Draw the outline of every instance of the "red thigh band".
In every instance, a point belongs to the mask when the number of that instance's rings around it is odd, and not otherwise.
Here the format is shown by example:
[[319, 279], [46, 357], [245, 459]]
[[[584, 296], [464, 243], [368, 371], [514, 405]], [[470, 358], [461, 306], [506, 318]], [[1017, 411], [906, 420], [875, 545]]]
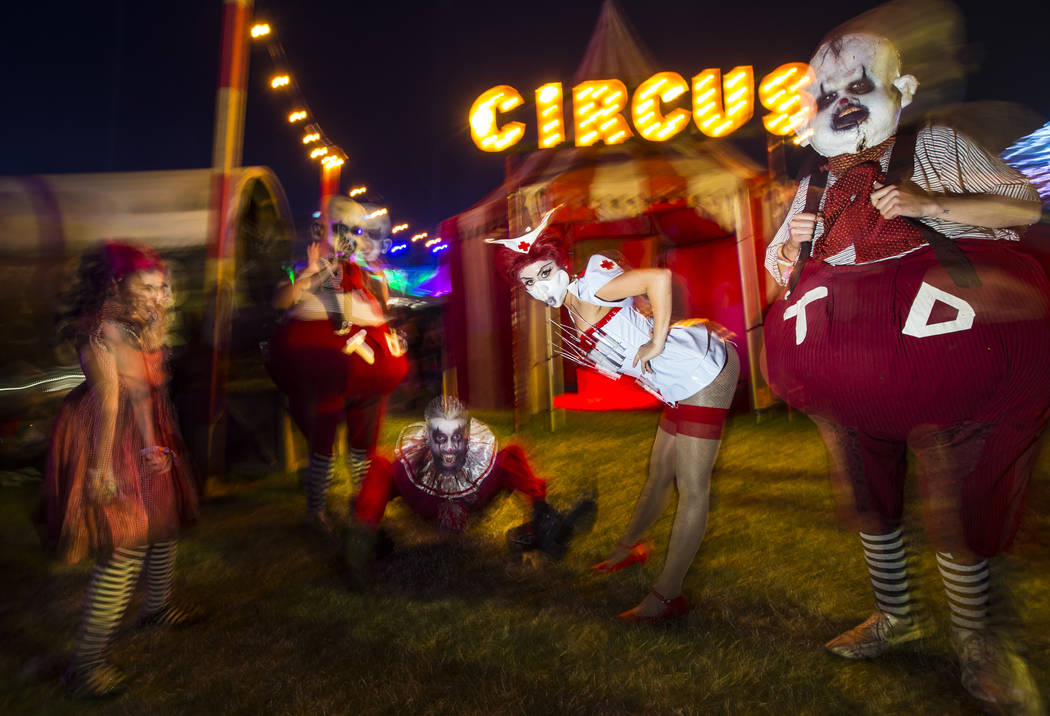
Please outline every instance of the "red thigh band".
[[729, 409], [679, 404], [675, 407], [665, 406], [660, 419], [660, 428], [672, 435], [680, 434], [692, 437], [717, 440], [721, 438], [723, 428]]

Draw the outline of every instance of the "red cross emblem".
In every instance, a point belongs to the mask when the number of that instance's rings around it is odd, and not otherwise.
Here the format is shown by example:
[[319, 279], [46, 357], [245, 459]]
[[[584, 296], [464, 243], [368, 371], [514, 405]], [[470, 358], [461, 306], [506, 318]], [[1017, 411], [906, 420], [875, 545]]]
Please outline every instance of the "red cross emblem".
[[521, 241], [518, 246], [519, 250], [523, 252], [527, 252], [530, 248], [531, 244], [525, 241]]
[[614, 266], [613, 261], [608, 260], [604, 260], [600, 265], [602, 269], [611, 270]]

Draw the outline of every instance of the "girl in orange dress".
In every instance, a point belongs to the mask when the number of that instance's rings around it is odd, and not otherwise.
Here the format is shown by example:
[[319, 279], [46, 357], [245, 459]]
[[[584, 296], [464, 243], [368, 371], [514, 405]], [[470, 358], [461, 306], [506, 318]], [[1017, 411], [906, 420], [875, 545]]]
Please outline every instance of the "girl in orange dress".
[[123, 675], [105, 660], [107, 646], [123, 616], [139, 575], [144, 569], [147, 585], [139, 625], [175, 626], [189, 622], [196, 615], [189, 609], [172, 606], [171, 597], [177, 535], [182, 527], [196, 519], [197, 501], [190, 466], [165, 384], [164, 347], [170, 290], [165, 265], [152, 250], [111, 242], [84, 257], [65, 312], [60, 317], [63, 336], [76, 340], [86, 380], [65, 399], [54, 425], [38, 518], [42, 533], [59, 558], [71, 564], [93, 555], [97, 560], [87, 594], [74, 658], [64, 677], [68, 686], [80, 695], [98, 696], [113, 693], [122, 685]]

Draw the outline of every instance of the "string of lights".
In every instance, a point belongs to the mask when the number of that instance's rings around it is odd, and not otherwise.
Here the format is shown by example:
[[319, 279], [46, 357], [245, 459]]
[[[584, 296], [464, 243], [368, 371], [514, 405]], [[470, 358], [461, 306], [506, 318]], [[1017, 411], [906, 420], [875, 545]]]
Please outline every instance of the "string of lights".
[[[316, 160], [325, 169], [335, 169], [350, 159], [348, 153], [325, 132], [316, 116], [310, 109], [304, 93], [291, 69], [287, 54], [274, 29], [268, 22], [258, 22], [250, 28], [251, 38], [257, 43], [265, 45], [272, 66], [269, 86], [274, 92], [287, 97], [287, 123], [300, 129], [299, 140], [307, 151], [306, 155], [311, 161]], [[389, 253], [399, 253], [408, 249], [409, 245], [428, 235], [424, 232], [413, 237], [411, 242], [392, 243]], [[352, 198], [364, 197], [368, 190], [367, 186], [355, 186], [347, 194]], [[370, 211], [369, 218], [388, 215], [388, 209], [384, 207]], [[409, 229], [408, 223], [400, 223], [392, 228], [392, 235]], [[436, 250], [428, 243], [431, 253], [438, 253], [441, 249]]]

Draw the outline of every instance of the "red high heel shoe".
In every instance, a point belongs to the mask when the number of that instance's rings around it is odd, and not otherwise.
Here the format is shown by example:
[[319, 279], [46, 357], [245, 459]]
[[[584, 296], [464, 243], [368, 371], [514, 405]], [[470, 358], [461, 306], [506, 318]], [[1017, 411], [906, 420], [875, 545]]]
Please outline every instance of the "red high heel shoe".
[[637, 607], [619, 614], [618, 619], [629, 622], [657, 623], [682, 616], [689, 612], [690, 606], [683, 593], [672, 599], [666, 598], [654, 589], [650, 589], [650, 593], [665, 605], [662, 610], [653, 616], [639, 616], [636, 611]]
[[590, 570], [605, 573], [614, 573], [634, 564], [644, 565], [648, 558], [650, 553], [649, 546], [642, 541], [630, 546], [618, 542], [618, 546], [628, 550], [628, 554], [624, 558], [617, 562], [609, 564], [607, 560], [598, 563], [592, 566]]

